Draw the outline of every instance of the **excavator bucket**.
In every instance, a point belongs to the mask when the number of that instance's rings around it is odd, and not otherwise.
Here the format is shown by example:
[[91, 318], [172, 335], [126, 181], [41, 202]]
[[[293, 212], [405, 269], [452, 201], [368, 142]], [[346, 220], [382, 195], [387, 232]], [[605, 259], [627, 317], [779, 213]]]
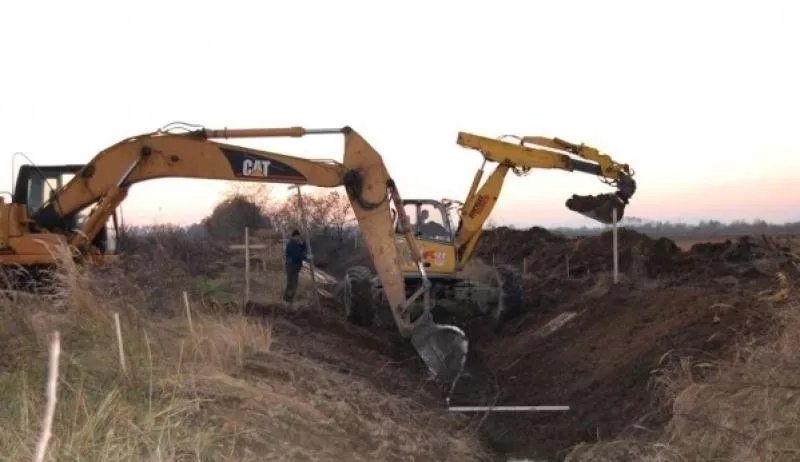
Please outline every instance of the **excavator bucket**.
[[613, 212], [616, 208], [616, 219], [618, 223], [623, 216], [626, 203], [615, 193], [606, 193], [608, 194], [590, 195], [574, 195], [566, 201], [566, 205], [569, 209], [585, 216], [607, 225], [613, 224], [614, 220]]
[[468, 343], [465, 333], [457, 327], [450, 325], [439, 325], [434, 322], [430, 311], [425, 310], [421, 316], [416, 320], [412, 328], [411, 341], [417, 352], [426, 364], [434, 380], [447, 388], [448, 397], [460, 376], [465, 364], [468, 347]]

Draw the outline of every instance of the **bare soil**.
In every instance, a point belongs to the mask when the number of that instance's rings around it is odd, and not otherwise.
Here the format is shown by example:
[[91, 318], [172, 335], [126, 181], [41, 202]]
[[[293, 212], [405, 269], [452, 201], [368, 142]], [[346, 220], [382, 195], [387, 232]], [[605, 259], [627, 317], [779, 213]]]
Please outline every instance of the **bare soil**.
[[[684, 252], [667, 238], [656, 239], [624, 229], [619, 231], [621, 283], [611, 285], [612, 245], [610, 232], [590, 238], [566, 239], [536, 228], [526, 231], [498, 230], [486, 234], [478, 255], [515, 264], [527, 257], [529, 274], [525, 284], [529, 313], [507, 326], [501, 335], [495, 335], [478, 322], [466, 327], [472, 342], [475, 377], [459, 384], [460, 401], [514, 405], [570, 405], [569, 413], [514, 414], [498, 413], [488, 416], [482, 427], [488, 444], [498, 453], [520, 456], [563, 457], [569, 447], [581, 441], [610, 440], [635, 429], [632, 424], [653, 428], [667, 422], [670, 410], [658, 392], [657, 372], [678, 358], [711, 359], [729, 355], [737, 343], [763, 337], [771, 322], [770, 310], [759, 298], [759, 292], [777, 288], [776, 271], [782, 270], [797, 278], [798, 271], [790, 250], [765, 237], [744, 237], [736, 241], [697, 244]], [[548, 336], [540, 331], [547, 323], [567, 314], [575, 317]]]
[[[506, 325], [501, 333], [491, 332], [480, 319], [462, 323], [472, 343], [466, 378], [462, 378], [452, 399], [454, 405], [570, 405], [571, 411], [552, 413], [496, 413], [472, 417], [487, 446], [501, 460], [511, 457], [561, 459], [572, 446], [584, 441], [606, 440], [666, 423], [671, 412], [658, 387], [659, 372], [682, 357], [715, 359], [729, 355], [738, 343], [765, 336], [772, 322], [769, 305], [760, 298], [763, 291], [773, 291], [778, 288], [776, 273], [781, 270], [797, 281], [796, 255], [767, 237], [748, 237], [716, 243], [696, 243], [686, 252], [667, 238], [655, 239], [622, 228], [619, 233], [621, 282], [611, 284], [611, 233], [571, 240], [536, 227], [523, 232], [502, 228], [486, 232], [477, 254], [483, 261], [521, 265], [526, 258], [525, 293], [528, 312]], [[338, 365], [343, 374], [357, 374], [384, 388], [388, 392], [404, 395], [431, 406], [441, 405], [424, 380], [424, 368], [408, 344], [389, 331], [368, 331], [341, 323], [332, 312], [324, 316], [303, 312], [279, 324], [276, 334], [284, 339], [278, 342], [320, 361]], [[568, 322], [548, 334], [545, 326], [558, 318]]]

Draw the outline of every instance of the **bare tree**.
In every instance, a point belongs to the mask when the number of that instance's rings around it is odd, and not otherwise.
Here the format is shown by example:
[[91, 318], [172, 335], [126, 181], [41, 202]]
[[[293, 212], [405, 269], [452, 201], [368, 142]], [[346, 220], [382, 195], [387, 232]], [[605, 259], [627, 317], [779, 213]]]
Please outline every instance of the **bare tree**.
[[[326, 193], [303, 194], [303, 203], [309, 234], [312, 240], [315, 257], [315, 261], [323, 267], [339, 258], [344, 247], [347, 233], [347, 225], [354, 217], [349, 200], [342, 192], [334, 190]], [[292, 195], [284, 202], [273, 209], [271, 216], [277, 228], [281, 228], [287, 234], [293, 229], [303, 230], [301, 212], [298, 196]]]
[[[331, 191], [326, 194], [303, 194], [303, 201], [309, 232], [312, 236], [318, 236], [335, 237], [340, 240], [344, 238], [345, 228], [353, 215], [350, 203], [346, 196], [338, 191]], [[283, 203], [274, 210], [272, 214], [277, 225], [285, 229], [294, 228], [300, 229], [302, 224], [299, 200], [296, 195], [292, 195]]]

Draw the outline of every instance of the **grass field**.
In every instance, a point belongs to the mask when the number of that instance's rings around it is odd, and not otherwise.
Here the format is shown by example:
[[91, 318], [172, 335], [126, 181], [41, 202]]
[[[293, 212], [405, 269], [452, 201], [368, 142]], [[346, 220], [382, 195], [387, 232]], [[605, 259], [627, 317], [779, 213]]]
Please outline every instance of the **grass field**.
[[[139, 258], [129, 258], [123, 267], [93, 275], [68, 263], [64, 266], [55, 295], [35, 297], [17, 294], [0, 299], [0, 341], [5, 350], [0, 365], [0, 391], [3, 407], [0, 417], [0, 452], [4, 461], [34, 460], [36, 448], [47, 422], [48, 382], [57, 393], [46, 460], [109, 461], [410, 460], [477, 460], [484, 453], [476, 437], [454, 416], [430, 410], [405, 396], [392, 395], [373, 383], [301, 354], [324, 340], [307, 333], [288, 343], [287, 334], [302, 329], [283, 316], [276, 318], [247, 316], [236, 310], [243, 287], [242, 271], [220, 262], [198, 260], [211, 249], [185, 246], [172, 237], [154, 245]], [[279, 297], [284, 279], [278, 270], [255, 274], [251, 289], [258, 304], [280, 308]], [[55, 377], [48, 367], [48, 348], [57, 331], [61, 344]], [[121, 339], [116, 331], [114, 314], [119, 314]], [[205, 268], [213, 267], [216, 274], [202, 274]], [[188, 308], [181, 291], [188, 290]], [[300, 306], [309, 303], [305, 292]]]

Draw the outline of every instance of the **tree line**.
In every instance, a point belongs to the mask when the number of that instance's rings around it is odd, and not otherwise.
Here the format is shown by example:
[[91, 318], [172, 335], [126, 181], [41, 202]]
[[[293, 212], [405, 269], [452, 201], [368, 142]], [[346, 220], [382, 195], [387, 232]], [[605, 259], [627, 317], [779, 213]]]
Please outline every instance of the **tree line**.
[[[228, 190], [206, 218], [184, 229], [190, 237], [229, 241], [243, 240], [245, 226], [256, 233], [266, 231], [287, 237], [296, 228], [305, 234], [299, 199], [295, 193], [285, 200], [275, 200], [271, 195], [271, 185], [242, 183], [232, 183]], [[312, 240], [315, 256], [323, 259], [327, 256], [334, 258], [343, 247], [352, 247], [359, 234], [350, 203], [344, 192], [337, 188], [320, 193], [303, 192], [303, 206], [305, 213], [308, 234]], [[800, 234], [800, 221], [777, 224], [760, 219], [725, 222], [711, 219], [692, 224], [677, 222], [653, 220], [637, 217], [626, 217], [620, 222], [620, 226], [654, 236], [690, 236], [768, 234]], [[606, 231], [610, 227], [594, 226], [577, 227], [545, 227], [550, 231], [568, 236], [593, 235]], [[485, 228], [490, 229], [498, 227], [490, 219]]]
[[[767, 234], [800, 234], [800, 221], [781, 223], [771, 223], [761, 219], [756, 219], [749, 221], [740, 219], [727, 222], [712, 219], [706, 220], [701, 220], [697, 223], [688, 223], [654, 220], [636, 217], [627, 217], [620, 221], [619, 226], [634, 230], [646, 234], [656, 236], [701, 236]], [[609, 227], [585, 227], [562, 227], [548, 228], [552, 231], [569, 236], [598, 234], [607, 230]]]

